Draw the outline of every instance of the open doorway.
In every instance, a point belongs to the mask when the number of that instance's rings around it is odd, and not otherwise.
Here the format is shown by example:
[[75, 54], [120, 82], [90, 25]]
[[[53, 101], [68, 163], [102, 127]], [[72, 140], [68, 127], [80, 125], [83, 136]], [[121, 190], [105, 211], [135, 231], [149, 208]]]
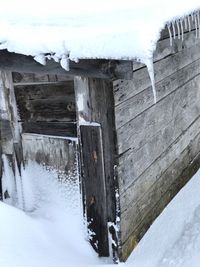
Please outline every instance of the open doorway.
[[[12, 73], [12, 85], [15, 98], [16, 112], [9, 111], [15, 119], [21, 128], [20, 141], [18, 140], [18, 149], [15, 150], [13, 155], [17, 162], [23, 162], [24, 166], [19, 175], [17, 174], [18, 168], [12, 166], [10, 170], [15, 172], [14, 176], [15, 180], [9, 190], [9, 183], [5, 183], [4, 175], [2, 180], [3, 188], [3, 199], [7, 202], [11, 200], [15, 203], [16, 199], [11, 197], [17, 192], [18, 196], [19, 206], [26, 211], [33, 212], [38, 202], [32, 200], [39, 198], [44, 194], [48, 200], [49, 189], [52, 185], [49, 184], [50, 177], [46, 172], [51, 173], [59, 184], [59, 191], [63, 191], [65, 202], [70, 202], [70, 191], [73, 197], [77, 195], [80, 201], [82, 198], [83, 211], [82, 222], [84, 216], [89, 235], [89, 241], [96, 252], [101, 256], [109, 256], [110, 245], [113, 245], [112, 238], [110, 244], [109, 243], [109, 230], [113, 237], [113, 233], [112, 218], [108, 216], [107, 209], [107, 204], [112, 205], [107, 199], [107, 192], [115, 188], [110, 184], [110, 172], [106, 171], [110, 165], [110, 161], [104, 157], [104, 153], [110, 151], [108, 142], [104, 143], [107, 138], [106, 131], [102, 132], [102, 127], [101, 123], [95, 123], [93, 119], [89, 120], [86, 124], [80, 121], [80, 94], [85, 91], [83, 86], [79, 87], [80, 91], [77, 92], [75, 97], [76, 84], [73, 79], [66, 76], [17, 73]], [[8, 163], [7, 173], [9, 177], [9, 160], [11, 162], [13, 158], [9, 159], [4, 156], [4, 167]], [[97, 108], [87, 102], [88, 108], [96, 110]], [[11, 141], [16, 148], [16, 145], [11, 132]], [[51, 199], [56, 199], [57, 195], [55, 190], [55, 196]], [[100, 79], [96, 84], [101, 85]], [[105, 94], [102, 94], [103, 100]], [[95, 101], [99, 99], [98, 95], [97, 97]], [[20, 154], [20, 145], [22, 150]], [[97, 106], [101, 104], [101, 100]], [[65, 198], [67, 194], [69, 197]]]
[[[37, 168], [42, 167], [47, 172], [52, 174], [57, 179], [61, 189], [65, 195], [66, 201], [70, 206], [70, 192], [72, 192], [71, 200], [75, 197], [80, 201], [80, 193], [78, 172], [76, 116], [75, 99], [73, 81], [65, 76], [16, 73], [15, 71], [12, 75], [13, 85], [18, 115], [18, 122], [21, 128], [21, 136], [22, 150], [24, 169], [30, 170], [33, 165]], [[37, 178], [29, 174], [32, 178], [28, 186], [28, 180], [22, 176], [25, 175], [24, 170], [22, 170], [21, 180], [21, 189], [18, 184], [18, 199], [20, 199], [20, 206], [26, 211], [30, 211], [35, 209], [34, 205], [37, 205], [37, 199], [30, 201], [30, 196], [27, 196], [27, 192], [32, 195], [32, 198], [41, 198], [38, 191], [43, 190], [43, 195], [48, 193], [48, 189], [46, 186], [46, 192], [41, 188], [42, 178], [36, 182]], [[4, 182], [2, 187], [5, 187]]]

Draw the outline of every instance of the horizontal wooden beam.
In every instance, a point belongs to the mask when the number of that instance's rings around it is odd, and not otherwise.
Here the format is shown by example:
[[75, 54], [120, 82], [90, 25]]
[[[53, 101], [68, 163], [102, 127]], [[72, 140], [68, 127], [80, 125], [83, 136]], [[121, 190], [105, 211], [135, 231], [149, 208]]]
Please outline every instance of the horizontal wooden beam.
[[2, 70], [16, 72], [31, 73], [52, 74], [73, 76], [92, 77], [106, 79], [132, 79], [132, 62], [124, 60], [120, 61], [114, 60], [91, 60], [89, 59], [85, 60], [81, 60], [77, 63], [70, 61], [70, 70], [68, 71], [64, 70], [59, 63], [57, 63], [53, 60], [48, 60], [45, 66], [35, 61], [32, 56], [27, 56], [20, 54], [9, 52], [6, 50], [0, 50], [0, 69]]
[[76, 123], [72, 122], [73, 123], [66, 122], [68, 123], [62, 122], [63, 123], [57, 122], [22, 122], [22, 125], [23, 133], [31, 133], [47, 135], [59, 136], [68, 137], [77, 137]]

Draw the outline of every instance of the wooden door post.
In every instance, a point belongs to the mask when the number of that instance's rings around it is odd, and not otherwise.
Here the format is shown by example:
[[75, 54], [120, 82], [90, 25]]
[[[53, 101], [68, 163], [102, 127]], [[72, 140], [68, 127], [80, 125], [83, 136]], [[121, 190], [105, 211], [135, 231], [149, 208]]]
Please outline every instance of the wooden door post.
[[[12, 79], [12, 72], [7, 72], [1, 71], [0, 74], [0, 128], [1, 126], [0, 132], [1, 136], [0, 138], [1, 142], [0, 157], [1, 155], [0, 174], [0, 178], [4, 169], [5, 172], [5, 161], [7, 161], [9, 166], [12, 168], [13, 174], [13, 180], [15, 176], [16, 171], [21, 172], [22, 155], [21, 136], [20, 126], [18, 122], [18, 118], [17, 109], [14, 90]], [[12, 199], [13, 203], [15, 203], [16, 194], [17, 192], [17, 188], [15, 188], [15, 192], [9, 192], [9, 188], [2, 188], [1, 184], [3, 199], [10, 198]], [[4, 155], [4, 162], [2, 159], [2, 155]], [[13, 183], [17, 187], [15, 180]]]
[[[100, 79], [75, 77], [75, 90], [77, 110], [78, 128], [79, 145], [81, 169], [81, 179], [84, 209], [86, 216], [89, 230], [94, 232], [91, 236], [91, 243], [100, 256], [112, 256], [117, 259], [118, 243], [116, 221], [118, 214], [116, 194], [118, 187], [117, 178], [115, 172], [116, 158], [115, 124], [114, 117], [114, 110], [113, 87], [112, 81]], [[109, 251], [108, 239], [113, 240], [109, 243], [113, 251]], [[97, 221], [98, 219], [98, 223], [91, 223]]]

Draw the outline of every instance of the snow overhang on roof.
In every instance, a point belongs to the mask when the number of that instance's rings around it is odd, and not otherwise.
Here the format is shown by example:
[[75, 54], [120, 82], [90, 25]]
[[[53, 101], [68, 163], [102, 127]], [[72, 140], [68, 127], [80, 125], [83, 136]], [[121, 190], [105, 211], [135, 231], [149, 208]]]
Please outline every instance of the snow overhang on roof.
[[173, 29], [181, 32], [186, 25], [181, 22], [187, 20], [187, 27], [191, 18], [186, 16], [191, 13], [199, 26], [199, 12], [194, 12], [200, 8], [200, 3], [196, 0], [170, 0], [166, 1], [156, 0], [117, 0], [102, 0], [99, 2], [92, 0], [76, 0], [72, 1], [66, 0], [44, 0], [42, 1], [36, 0], [29, 5], [25, 0], [8, 0], [1, 3], [0, 16], [0, 49], [8, 49], [8, 51], [33, 56], [40, 64], [45, 64], [46, 60], [51, 58], [60, 63], [64, 69], [69, 70], [68, 63], [69, 59], [76, 62], [80, 59], [124, 59], [129, 60], [138, 59], [144, 63], [152, 56], [156, 43], [160, 36], [160, 32], [169, 21], [177, 21]]
[[[172, 43], [172, 37], [176, 35], [183, 36], [184, 27], [190, 29], [191, 20], [195, 21], [196, 29], [199, 28], [200, 21], [199, 16], [199, 11], [200, 5], [199, 0], [170, 0], [166, 1], [154, 0], [117, 0], [102, 0], [99, 2], [92, 0], [76, 0], [72, 1], [66, 0], [44, 0], [42, 1], [36, 0], [30, 5], [24, 0], [9, 0], [1, 3], [0, 16], [0, 49], [16, 53], [34, 57], [35, 60], [44, 65], [48, 59], [52, 59], [60, 64], [65, 70], [69, 71], [69, 60], [76, 62], [82, 59], [138, 60], [146, 64], [151, 74], [152, 70], [152, 57], [161, 31], [167, 23]], [[153, 84], [153, 75], [150, 75], [152, 80]]]

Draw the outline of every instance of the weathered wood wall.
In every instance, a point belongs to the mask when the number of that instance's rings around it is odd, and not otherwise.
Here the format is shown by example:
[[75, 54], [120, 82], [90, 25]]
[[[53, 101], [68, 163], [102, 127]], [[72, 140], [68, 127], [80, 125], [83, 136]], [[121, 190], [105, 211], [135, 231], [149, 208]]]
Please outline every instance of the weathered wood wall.
[[72, 175], [75, 171], [77, 174], [77, 142], [75, 138], [73, 139], [36, 134], [23, 133], [22, 136], [23, 155], [25, 164], [27, 164], [30, 160], [46, 166], [62, 172], [67, 175]]
[[118, 169], [121, 213], [121, 260], [125, 260], [154, 220], [173, 197], [180, 189], [191, 177], [200, 165], [200, 52], [200, 39], [195, 37], [195, 30], [189, 32], [185, 32], [183, 42], [176, 37], [171, 47], [168, 33], [164, 29], [160, 40], [157, 44], [157, 48], [154, 54], [154, 66], [157, 96], [157, 103], [154, 104], [151, 84], [147, 70], [145, 66], [138, 63], [134, 63], [133, 79], [128, 81], [122, 80], [114, 81], [115, 108], [119, 161]]

